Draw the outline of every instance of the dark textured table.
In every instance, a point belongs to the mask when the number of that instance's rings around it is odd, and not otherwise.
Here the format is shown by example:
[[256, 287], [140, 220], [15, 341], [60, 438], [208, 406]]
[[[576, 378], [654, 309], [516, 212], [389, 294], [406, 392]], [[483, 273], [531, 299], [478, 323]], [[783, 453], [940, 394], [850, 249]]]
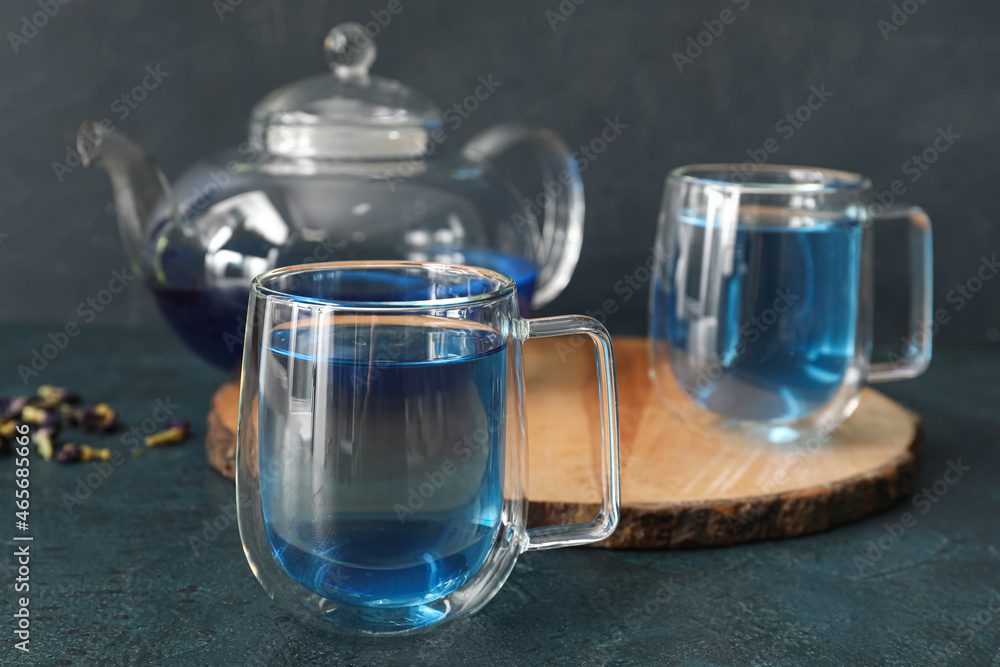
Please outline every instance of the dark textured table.
[[[94, 464], [62, 465], [31, 462], [30, 655], [15, 650], [14, 534], [14, 460], [0, 460], [4, 584], [0, 604], [5, 629], [0, 654], [1, 664], [78, 665], [378, 665], [383, 664], [488, 665], [917, 665], [1000, 664], [1000, 491], [998, 486], [1000, 417], [1000, 354], [943, 350], [923, 379], [884, 387], [889, 394], [925, 417], [926, 441], [918, 477], [920, 495], [866, 521], [817, 536], [722, 549], [679, 552], [627, 552], [582, 548], [524, 554], [500, 594], [480, 614], [420, 637], [380, 641], [323, 634], [302, 627], [265, 595], [244, 560], [234, 519], [234, 485], [207, 467], [201, 442], [209, 397], [224, 375], [202, 364], [168, 333], [99, 329], [87, 328], [29, 382], [28, 391], [43, 383], [68, 386], [118, 409], [127, 429], [162, 417], [165, 404], [199, 430], [188, 444], [129, 457], [129, 431], [90, 439], [91, 444], [121, 449], [127, 456], [102, 474]], [[17, 370], [57, 327], [0, 329], [4, 394], [25, 392]]]

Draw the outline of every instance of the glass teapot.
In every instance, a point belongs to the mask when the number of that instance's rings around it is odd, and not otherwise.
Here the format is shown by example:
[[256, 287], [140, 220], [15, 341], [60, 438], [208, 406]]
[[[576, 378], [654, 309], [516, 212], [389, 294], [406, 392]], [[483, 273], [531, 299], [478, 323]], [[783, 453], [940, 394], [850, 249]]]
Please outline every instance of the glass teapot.
[[[218, 366], [235, 369], [240, 363], [250, 280], [260, 273], [280, 266], [335, 260], [411, 260], [468, 264], [499, 271], [517, 281], [522, 315], [553, 300], [569, 282], [582, 245], [584, 197], [578, 164], [559, 137], [550, 131], [503, 124], [482, 132], [459, 151], [445, 150], [447, 135], [439, 109], [420, 93], [396, 81], [368, 74], [376, 54], [375, 44], [359, 24], [347, 23], [333, 28], [323, 44], [332, 73], [310, 77], [275, 90], [260, 101], [251, 113], [249, 138], [237, 147], [192, 166], [171, 186], [152, 157], [116, 130], [89, 120], [81, 126], [76, 143], [84, 164], [102, 166], [111, 178], [122, 239], [134, 269], [151, 288], [166, 319], [195, 351]], [[526, 200], [499, 172], [495, 160], [517, 144], [529, 147], [540, 163], [546, 194], [537, 201]]]

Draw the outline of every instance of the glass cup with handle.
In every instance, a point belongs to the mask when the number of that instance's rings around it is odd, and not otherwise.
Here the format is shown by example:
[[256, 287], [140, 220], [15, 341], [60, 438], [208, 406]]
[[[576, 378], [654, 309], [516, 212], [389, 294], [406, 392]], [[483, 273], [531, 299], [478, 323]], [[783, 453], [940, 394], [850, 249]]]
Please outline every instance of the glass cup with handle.
[[[472, 267], [414, 262], [339, 262], [278, 268], [252, 280], [240, 400], [237, 464], [238, 520], [242, 544], [253, 572], [269, 595], [328, 628], [363, 634], [409, 634], [478, 610], [498, 592], [522, 551], [584, 544], [606, 538], [616, 527], [619, 509], [617, 404], [612, 345], [607, 331], [591, 317], [569, 316], [525, 320], [519, 317], [516, 284], [506, 275]], [[521, 344], [528, 338], [585, 333], [596, 346], [602, 437], [602, 506], [597, 516], [587, 523], [526, 528], [526, 455]]]
[[[735, 433], [749, 440], [786, 443], [830, 432], [855, 410], [864, 384], [916, 377], [925, 370], [931, 358], [932, 260], [930, 219], [921, 208], [900, 206], [888, 210], [872, 200], [871, 181], [860, 175], [820, 168], [764, 165], [749, 175], [737, 164], [683, 166], [669, 174], [659, 220], [650, 308], [651, 372], [668, 405], [686, 423], [714, 433]], [[871, 362], [873, 317], [872, 222], [903, 217], [910, 222], [909, 329], [900, 350], [886, 361]]]

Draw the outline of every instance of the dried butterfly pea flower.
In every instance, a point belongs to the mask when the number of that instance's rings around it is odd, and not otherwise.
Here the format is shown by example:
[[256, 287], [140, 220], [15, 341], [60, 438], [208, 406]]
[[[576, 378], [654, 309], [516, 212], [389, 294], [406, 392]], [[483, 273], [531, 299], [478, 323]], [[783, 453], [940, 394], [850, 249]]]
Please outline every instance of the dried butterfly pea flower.
[[117, 414], [106, 403], [101, 403], [88, 410], [79, 409], [63, 402], [59, 407], [61, 416], [71, 425], [89, 431], [97, 431], [103, 433], [113, 430], [117, 425]]
[[37, 398], [45, 404], [51, 406], [49, 409], [53, 408], [63, 403], [73, 404], [78, 403], [80, 399], [79, 395], [64, 388], [50, 385], [42, 385], [37, 389], [36, 394]]
[[19, 417], [23, 408], [28, 404], [29, 399], [24, 396], [12, 396], [0, 398], [0, 416], [5, 420], [15, 419]]
[[77, 414], [70, 408], [62, 412], [71, 422], [87, 431], [96, 431], [102, 433], [106, 433], [114, 429], [117, 425], [117, 415], [106, 403], [100, 403], [90, 409]]
[[54, 447], [52, 439], [54, 434], [49, 428], [39, 428], [31, 433], [31, 438], [35, 445], [40, 455], [47, 461], [51, 461], [53, 457]]
[[[40, 455], [46, 460], [51, 460], [55, 453], [54, 439], [61, 429], [63, 423], [90, 431], [105, 433], [114, 429], [118, 423], [117, 413], [103, 402], [89, 409], [81, 409], [72, 406], [80, 400], [79, 395], [64, 388], [51, 385], [41, 385], [34, 397], [16, 396], [0, 397], [0, 451], [18, 435], [17, 427], [20, 422], [31, 425], [30, 436]], [[96, 460], [110, 460], [110, 449], [101, 449], [70, 443], [62, 448], [58, 454], [59, 460], [63, 462]]]
[[84, 462], [94, 460], [102, 460], [106, 461], [110, 459], [110, 449], [106, 448], [94, 448], [87, 445], [78, 445], [71, 443], [64, 445], [58, 454], [57, 458], [61, 463]]
[[111, 452], [109, 448], [96, 448], [85, 445], [80, 445], [81, 461], [99, 460], [106, 461], [110, 460]]
[[23, 434], [17, 430], [20, 423], [18, 419], [5, 419], [0, 421], [0, 454], [6, 454], [10, 453], [13, 444], [18, 436]]
[[13, 440], [19, 435], [17, 429], [18, 421], [14, 419], [0, 421], [0, 440]]
[[145, 444], [148, 447], [161, 446], [159, 445], [180, 443], [186, 438], [190, 431], [190, 425], [187, 421], [181, 420], [172, 420], [164, 430], [146, 437]]
[[53, 413], [31, 405], [26, 405], [21, 413], [21, 420], [26, 423], [31, 424], [40, 428], [48, 429], [52, 435], [57, 435], [61, 428], [61, 423], [58, 417]]
[[21, 412], [21, 419], [30, 424], [43, 424], [50, 416], [46, 410], [29, 404], [24, 407]]
[[60, 413], [63, 419], [70, 425], [76, 427], [82, 427], [84, 415], [84, 410], [74, 407], [67, 403], [62, 403], [59, 407]]
[[65, 444], [57, 454], [57, 460], [62, 463], [70, 463], [79, 461], [81, 457], [80, 449], [79, 445], [71, 444]]

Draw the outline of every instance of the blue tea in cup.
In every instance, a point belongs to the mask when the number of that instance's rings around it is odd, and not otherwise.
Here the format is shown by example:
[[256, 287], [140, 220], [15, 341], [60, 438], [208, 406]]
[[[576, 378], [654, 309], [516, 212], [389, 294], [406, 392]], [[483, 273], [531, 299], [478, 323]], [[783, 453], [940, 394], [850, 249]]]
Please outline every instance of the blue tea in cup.
[[[272, 597], [280, 598], [303, 617], [349, 633], [406, 635], [476, 611], [500, 589], [521, 551], [595, 542], [612, 533], [618, 517], [617, 426], [611, 338], [596, 320], [575, 316], [524, 320], [519, 314], [517, 285], [511, 277], [484, 269], [444, 264], [407, 262], [339, 262], [282, 268], [259, 276], [252, 283], [241, 390], [237, 462], [239, 525], [246, 556], [256, 577]], [[582, 333], [591, 337], [597, 349], [603, 449], [603, 503], [596, 518], [580, 524], [526, 528], [525, 439], [521, 345], [527, 338]]]
[[[872, 204], [869, 180], [846, 172], [800, 167], [762, 166], [749, 176], [738, 165], [704, 165], [678, 169], [669, 176], [659, 226], [650, 317], [651, 356], [654, 374], [670, 405], [686, 420], [703, 427], [736, 431], [752, 439], [785, 442], [834, 428], [855, 409], [863, 382], [913, 377], [923, 371], [930, 359], [931, 261], [930, 222], [920, 208], [879, 211]], [[872, 330], [871, 224], [878, 216], [908, 218], [913, 226], [910, 343], [892, 363], [870, 365]]]

